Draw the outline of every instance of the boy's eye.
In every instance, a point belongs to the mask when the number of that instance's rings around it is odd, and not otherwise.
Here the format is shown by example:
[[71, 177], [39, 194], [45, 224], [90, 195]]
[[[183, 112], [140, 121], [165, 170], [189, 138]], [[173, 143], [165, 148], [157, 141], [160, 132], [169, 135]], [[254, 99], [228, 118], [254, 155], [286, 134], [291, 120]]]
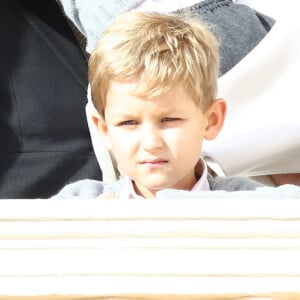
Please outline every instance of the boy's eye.
[[123, 121], [119, 123], [118, 122], [118, 126], [124, 126], [137, 125], [137, 121], [133, 120], [125, 120], [127, 121]]
[[166, 117], [162, 119], [161, 122], [172, 122], [180, 120], [179, 118]]

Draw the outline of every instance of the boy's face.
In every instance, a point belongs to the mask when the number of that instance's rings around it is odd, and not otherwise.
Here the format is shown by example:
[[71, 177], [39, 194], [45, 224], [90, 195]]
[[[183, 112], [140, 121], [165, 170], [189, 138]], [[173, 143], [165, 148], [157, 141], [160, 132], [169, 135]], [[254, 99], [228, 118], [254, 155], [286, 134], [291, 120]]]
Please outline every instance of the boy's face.
[[204, 114], [183, 89], [175, 89], [163, 95], [148, 99], [130, 95], [130, 91], [135, 87], [136, 82], [122, 82], [112, 81], [107, 94], [105, 113], [105, 120], [95, 119], [98, 129], [103, 136], [107, 148], [113, 152], [121, 174], [127, 175], [134, 181], [136, 192], [146, 197], [153, 197], [156, 191], [167, 188], [191, 189], [196, 182], [194, 169], [200, 157], [203, 138], [213, 138], [209, 128], [217, 120], [208, 112]]

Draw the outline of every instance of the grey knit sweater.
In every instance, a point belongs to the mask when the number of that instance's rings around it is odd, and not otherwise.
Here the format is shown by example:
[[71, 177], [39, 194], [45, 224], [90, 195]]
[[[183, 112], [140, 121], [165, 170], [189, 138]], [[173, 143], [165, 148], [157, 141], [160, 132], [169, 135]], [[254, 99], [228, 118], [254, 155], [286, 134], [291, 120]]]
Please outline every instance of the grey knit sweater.
[[[292, 185], [285, 185], [278, 188], [267, 187], [251, 179], [243, 177], [213, 177], [209, 174], [208, 179], [211, 191], [195, 192], [171, 189], [162, 190], [157, 193], [157, 198], [195, 198], [199, 199], [208, 198], [295, 198], [300, 199], [300, 187]], [[104, 193], [109, 193], [113, 194], [117, 197], [119, 196], [125, 184], [125, 180], [121, 179], [113, 183], [104, 183], [100, 181], [85, 179], [87, 180], [81, 180], [66, 186], [57, 194], [52, 198], [62, 198], [66, 199], [71, 198], [81, 198], [85, 199], [97, 197]]]

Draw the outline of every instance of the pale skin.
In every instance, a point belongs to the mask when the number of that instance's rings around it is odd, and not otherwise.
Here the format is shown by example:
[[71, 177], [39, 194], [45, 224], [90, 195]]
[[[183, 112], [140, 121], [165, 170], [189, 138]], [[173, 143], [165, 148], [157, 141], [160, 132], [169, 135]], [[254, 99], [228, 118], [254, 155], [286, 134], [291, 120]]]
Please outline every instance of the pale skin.
[[121, 173], [127, 175], [132, 179], [136, 193], [146, 198], [154, 198], [157, 191], [167, 188], [190, 190], [197, 181], [195, 174], [195, 167], [199, 159], [202, 148], [203, 139], [211, 140], [217, 136], [223, 125], [226, 112], [226, 102], [222, 99], [215, 99], [204, 113], [199, 104], [196, 104], [181, 86], [162, 95], [150, 98], [134, 96], [130, 93], [138, 82], [124, 82], [112, 81], [107, 93], [105, 112], [105, 119], [95, 115], [93, 119], [104, 140], [106, 148], [113, 153]]
[[272, 181], [273, 181], [276, 186], [279, 186], [285, 184], [292, 184], [300, 186], [300, 173], [293, 173], [291, 174], [280, 174], [270, 175]]

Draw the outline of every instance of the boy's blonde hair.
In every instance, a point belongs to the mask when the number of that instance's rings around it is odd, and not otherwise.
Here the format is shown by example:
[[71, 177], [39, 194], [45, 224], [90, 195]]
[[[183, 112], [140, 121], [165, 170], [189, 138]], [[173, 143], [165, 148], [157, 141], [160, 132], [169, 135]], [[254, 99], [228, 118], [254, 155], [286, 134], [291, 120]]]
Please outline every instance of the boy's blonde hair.
[[193, 19], [178, 15], [166, 15], [155, 13], [129, 12], [117, 18], [104, 32], [91, 55], [89, 62], [89, 79], [91, 87], [93, 102], [100, 115], [103, 117], [106, 104], [106, 96], [111, 79], [126, 82], [138, 79], [138, 84], [131, 94], [142, 97], [152, 97], [163, 94], [171, 88], [182, 85], [194, 101], [201, 106], [204, 111], [208, 108], [212, 100], [216, 97], [219, 66], [218, 44], [215, 37], [204, 25]]

